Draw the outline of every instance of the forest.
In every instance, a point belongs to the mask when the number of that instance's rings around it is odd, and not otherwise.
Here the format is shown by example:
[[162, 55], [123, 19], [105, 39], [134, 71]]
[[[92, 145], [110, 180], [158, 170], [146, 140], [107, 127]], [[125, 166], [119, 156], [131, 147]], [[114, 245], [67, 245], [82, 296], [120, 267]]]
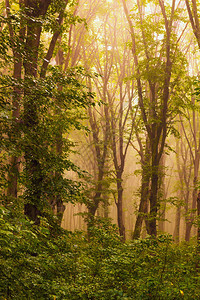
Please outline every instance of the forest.
[[146, 299], [200, 299], [200, 81], [199, 77], [200, 61], [200, 0], [0, 0], [0, 299], [5, 300], [68, 300], [89, 299], [93, 300]]

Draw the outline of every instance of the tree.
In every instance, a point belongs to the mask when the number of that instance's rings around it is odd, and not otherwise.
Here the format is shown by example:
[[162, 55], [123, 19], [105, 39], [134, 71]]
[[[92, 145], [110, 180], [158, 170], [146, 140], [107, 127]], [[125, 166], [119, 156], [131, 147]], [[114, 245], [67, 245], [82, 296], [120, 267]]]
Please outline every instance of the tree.
[[[127, 40], [127, 35], [123, 35], [121, 39], [118, 39], [117, 32], [123, 32], [123, 21], [117, 23], [118, 4], [112, 4], [113, 9], [113, 13], [107, 14], [99, 20], [99, 24], [103, 30], [100, 33], [100, 39], [93, 45], [94, 61], [94, 65], [95, 69], [101, 76], [95, 80], [97, 92], [105, 105], [104, 113], [105, 123], [105, 128], [109, 127], [109, 146], [112, 152], [113, 166], [113, 174], [117, 189], [116, 195], [113, 193], [117, 209], [117, 221], [118, 223], [120, 236], [125, 240], [124, 202], [123, 197], [123, 192], [124, 188], [123, 183], [123, 177], [127, 154], [133, 132], [133, 123], [130, 117], [131, 113], [134, 117], [135, 112], [133, 108], [132, 101], [134, 97], [134, 82], [129, 80], [131, 73], [130, 49], [126, 46]], [[102, 41], [103, 40], [105, 46], [104, 51], [100, 50]]]
[[[23, 22], [22, 18], [19, 25], [18, 32], [16, 32], [16, 28], [14, 31], [13, 25], [10, 20], [11, 20], [10, 5], [9, 0], [5, 1], [6, 6], [6, 10], [7, 18], [9, 21], [8, 28], [9, 26], [9, 31], [11, 46], [13, 57], [13, 78], [16, 80], [22, 80], [22, 46], [24, 42], [25, 32], [25, 27], [23, 26]], [[19, 168], [20, 158], [13, 155], [10, 159], [10, 170], [8, 176], [8, 183], [9, 183], [7, 192], [8, 196], [12, 196], [17, 198], [18, 190], [17, 184], [18, 180]], [[12, 121], [13, 135], [16, 135], [19, 128], [18, 124], [20, 113], [20, 100], [22, 91], [20, 90], [18, 86], [14, 86], [13, 91], [12, 115]], [[19, 0], [19, 6], [21, 10], [23, 2]]]
[[200, 49], [200, 26], [198, 12], [198, 2], [197, 4], [196, 0], [192, 0], [191, 3], [189, 0], [185, 0], [186, 6], [188, 13], [189, 18], [193, 31], [194, 34], [196, 38], [199, 47]]
[[[137, 84], [138, 98], [138, 105], [139, 105], [143, 122], [148, 138], [147, 140], [150, 146], [150, 188], [149, 193], [150, 211], [148, 224], [149, 226], [149, 232], [152, 236], [157, 234], [156, 222], [157, 218], [159, 203], [158, 194], [160, 173], [162, 173], [160, 162], [165, 149], [166, 139], [171, 129], [171, 121], [177, 113], [173, 114], [171, 100], [177, 83], [176, 78], [180, 77], [180, 74], [176, 74], [175, 70], [175, 66], [181, 58], [178, 48], [178, 44], [182, 34], [175, 39], [175, 34], [173, 26], [177, 7], [175, 5], [175, 1], [173, 1], [169, 12], [169, 7], [166, 9], [163, 1], [159, 1], [159, 5], [152, 5], [152, 13], [147, 12], [151, 5], [146, 10], [146, 6], [137, 0], [137, 8], [136, 21], [137, 29], [135, 29], [132, 19], [129, 13], [126, 1], [122, 0], [124, 10], [129, 26], [132, 44], [131, 46], [135, 65], [135, 76]], [[147, 15], [145, 19], [145, 8]], [[176, 56], [176, 60], [171, 58]], [[160, 18], [156, 17], [159, 13]]]
[[[88, 209], [87, 217], [88, 233], [90, 228], [94, 225], [95, 215], [99, 207], [100, 203], [104, 202], [105, 192], [106, 194], [105, 187], [106, 184], [104, 178], [106, 175], [108, 150], [108, 128], [104, 119], [105, 118], [99, 118], [98, 114], [99, 106], [97, 105], [94, 107], [88, 107], [87, 112], [88, 122], [84, 123], [91, 132], [84, 133], [80, 135], [81, 137], [78, 141], [81, 145], [79, 150], [80, 156], [76, 158], [77, 163], [89, 173], [89, 176], [85, 176], [86, 192], [86, 196], [84, 199], [84, 203]], [[92, 73], [91, 62], [90, 44], [95, 40], [95, 35], [88, 38], [89, 34], [87, 29], [89, 25], [92, 29], [92, 23], [95, 18], [95, 13], [103, 6], [99, 1], [94, 0], [86, 3], [85, 1], [79, 1], [74, 11], [74, 18], [81, 16], [85, 21], [76, 26], [72, 24], [70, 25], [69, 34], [62, 39], [60, 46], [61, 51], [64, 53], [63, 58], [63, 67], [65, 71], [69, 67], [74, 67], [80, 65], [84, 67], [90, 75], [85, 82], [92, 94], [94, 89], [92, 85], [94, 80]], [[101, 105], [100, 110], [106, 110], [106, 106]], [[97, 102], [100, 102], [97, 96]], [[83, 137], [86, 143], [82, 141]], [[90, 163], [90, 162], [92, 162], [92, 168]]]
[[[194, 0], [191, 2], [187, 0], [185, 0], [186, 5], [191, 25], [198, 44], [199, 50], [200, 48], [200, 27], [198, 9], [198, 2], [195, 1], [197, 0]], [[193, 194], [193, 207], [196, 207], [197, 205], [197, 213], [198, 219], [200, 216], [200, 211], [199, 196], [198, 198], [196, 188]], [[195, 158], [193, 154], [193, 161], [195, 161], [195, 175], [197, 174], [199, 166], [197, 168], [197, 165], [199, 165], [199, 158], [195, 154]], [[197, 236], [198, 242], [200, 239], [200, 225], [198, 225], [198, 231]], [[196, 196], [196, 206], [194, 203], [194, 199]], [[195, 178], [194, 177], [194, 187], [196, 184]], [[196, 140], [195, 143], [196, 145]]]
[[[192, 201], [191, 210], [189, 210], [189, 203], [187, 200], [186, 205], [186, 227], [185, 240], [189, 242], [190, 236], [190, 232], [193, 224], [195, 212], [197, 201], [197, 197], [198, 173], [199, 169], [200, 151], [200, 146], [198, 136], [198, 117], [195, 111], [196, 110], [193, 110], [192, 115], [192, 117], [187, 109], [188, 118], [187, 119], [189, 123], [189, 132], [186, 131], [186, 126], [187, 125], [183, 124], [183, 121], [180, 115], [180, 121], [185, 138], [189, 148], [189, 151], [191, 159], [193, 172], [192, 171], [193, 182], [191, 183], [193, 191], [192, 192]], [[192, 97], [192, 102], [194, 105], [194, 97]], [[191, 141], [190, 137], [192, 137]]]
[[[62, 206], [63, 200], [71, 201], [80, 194], [80, 183], [76, 183], [64, 177], [64, 171], [72, 169], [76, 172], [79, 172], [77, 167], [69, 160], [70, 144], [68, 140], [61, 135], [59, 140], [62, 144], [62, 152], [55, 143], [59, 135], [60, 127], [66, 134], [72, 126], [81, 127], [78, 119], [80, 115], [79, 110], [92, 102], [92, 96], [84, 84], [80, 84], [85, 74], [82, 69], [69, 69], [64, 72], [50, 64], [58, 38], [69, 26], [70, 22], [76, 23], [78, 17], [74, 18], [71, 12], [66, 10], [67, 5], [72, 5], [67, 1], [27, 1], [19, 1], [19, 7], [10, 6], [7, 0], [7, 18], [3, 18], [5, 30], [1, 35], [6, 34], [6, 25], [9, 29], [8, 43], [13, 51], [14, 59], [14, 71], [18, 67], [17, 72], [14, 73], [14, 78], [6, 75], [2, 76], [1, 83], [2, 89], [8, 92], [4, 94], [5, 103], [9, 103], [6, 98], [11, 94], [15, 97], [13, 101], [13, 114], [12, 118], [16, 124], [20, 123], [20, 135], [14, 140], [10, 128], [8, 135], [2, 133], [5, 139], [4, 148], [8, 139], [11, 143], [11, 150], [17, 141], [18, 150], [23, 156], [22, 161], [24, 165], [21, 176], [25, 204], [24, 208], [25, 214], [37, 224], [39, 223], [39, 215], [51, 215], [50, 204], [53, 194], [57, 199], [57, 213], [59, 218], [60, 212], [59, 205]], [[9, 183], [8, 194], [17, 195], [16, 186], [16, 176], [9, 173]], [[43, 32], [51, 32], [51, 39], [48, 43]], [[10, 191], [14, 184], [15, 192]], [[22, 110], [18, 111], [21, 104]], [[4, 128], [8, 127], [4, 122]], [[14, 31], [15, 26], [19, 29]]]

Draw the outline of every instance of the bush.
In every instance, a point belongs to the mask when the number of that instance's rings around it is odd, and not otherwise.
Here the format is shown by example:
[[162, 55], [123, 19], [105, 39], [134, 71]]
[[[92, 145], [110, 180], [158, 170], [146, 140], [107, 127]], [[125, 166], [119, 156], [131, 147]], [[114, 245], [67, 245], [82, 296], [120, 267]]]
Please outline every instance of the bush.
[[199, 254], [195, 245], [185, 243], [179, 246], [174, 244], [170, 236], [162, 235], [155, 239], [149, 237], [126, 243], [122, 243], [114, 226], [107, 220], [98, 220], [92, 231], [89, 243], [84, 232], [71, 233], [63, 230], [53, 231], [45, 219], [41, 221], [41, 226], [37, 227], [22, 216], [14, 217], [7, 209], [0, 207], [0, 236], [1, 244], [0, 263], [1, 267], [0, 278], [0, 299], [13, 299], [18, 300], [29, 299], [33, 300], [54, 299], [146, 299], [199, 299], [200, 291], [200, 274], [198, 266]]

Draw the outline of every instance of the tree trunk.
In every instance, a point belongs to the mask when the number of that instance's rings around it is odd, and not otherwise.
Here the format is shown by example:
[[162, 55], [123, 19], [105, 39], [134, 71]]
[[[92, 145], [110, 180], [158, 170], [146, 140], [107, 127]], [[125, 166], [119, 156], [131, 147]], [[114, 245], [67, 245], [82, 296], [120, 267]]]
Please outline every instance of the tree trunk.
[[173, 237], [176, 243], [179, 243], [180, 239], [180, 229], [181, 213], [181, 206], [179, 205], [176, 210], [176, 214], [175, 225], [174, 230]]
[[[18, 192], [18, 180], [19, 170], [20, 158], [15, 156], [12, 156], [10, 160], [10, 167], [8, 175], [8, 186], [7, 195], [12, 197], [17, 198]], [[13, 97], [15, 98], [13, 101], [12, 122], [13, 132], [12, 132], [14, 140], [15, 138], [16, 140], [18, 136], [19, 137], [18, 125], [19, 121], [19, 115], [20, 111], [19, 106], [20, 97], [20, 93], [19, 89], [15, 87], [14, 89], [14, 93]], [[16, 62], [14, 65], [14, 78], [16, 79], [20, 79], [21, 77], [21, 62], [16, 65]]]
[[[101, 202], [102, 187], [102, 183], [100, 180], [97, 185], [95, 194], [92, 200], [92, 203], [86, 208], [88, 208], [87, 225], [87, 230], [89, 238], [91, 234], [91, 232], [90, 228], [94, 226], [95, 216], [97, 210], [99, 206], [100, 200]], [[103, 171], [102, 176], [104, 173]], [[98, 175], [101, 176], [101, 174]]]
[[[54, 206], [53, 209], [54, 212], [57, 216], [57, 220], [59, 227], [61, 224], [62, 220], [65, 209], [65, 206], [63, 202], [62, 198], [60, 194], [54, 196], [53, 205]], [[63, 152], [63, 130], [62, 126], [63, 125], [59, 126], [56, 138], [56, 143], [55, 148], [56, 146], [56, 152], [58, 156], [61, 156]], [[56, 56], [56, 64], [62, 68], [64, 63], [64, 59], [63, 50], [59, 49]], [[56, 112], [59, 116], [60, 110], [60, 106], [61, 108], [62, 104], [58, 99], [56, 102], [57, 110]], [[62, 180], [62, 176], [61, 172], [55, 172], [54, 176], [56, 177], [58, 182], [59, 182], [59, 179]], [[60, 84], [58, 87], [59, 92], [60, 91], [62, 91], [62, 87]], [[58, 40], [61, 44], [61, 38], [59, 35]]]
[[[125, 0], [122, 0], [124, 11], [128, 21], [131, 34], [132, 44], [132, 50], [137, 76], [138, 104], [140, 108], [142, 117], [151, 146], [151, 183], [150, 198], [149, 231], [151, 236], [156, 236], [157, 234], [156, 222], [158, 209], [159, 168], [160, 160], [163, 154], [165, 146], [165, 142], [167, 134], [168, 103], [169, 99], [169, 88], [171, 75], [172, 65], [170, 57], [171, 47], [171, 32], [174, 13], [174, 0], [173, 2], [170, 19], [168, 20], [165, 8], [164, 1], [159, 0], [159, 3], [164, 20], [166, 36], [166, 45], [165, 52], [166, 50], [165, 61], [165, 75], [162, 84], [162, 92], [160, 109], [158, 111], [158, 96], [156, 93], [157, 88], [156, 87], [157, 83], [153, 82], [150, 75], [148, 80], [149, 90], [149, 105], [147, 109], [144, 100], [143, 83], [141, 79], [142, 77], [140, 73], [139, 62], [136, 45], [136, 37], [133, 24]], [[146, 59], [147, 61], [146, 70], [149, 71], [149, 62], [151, 58], [146, 42], [144, 32], [142, 29], [142, 37], [145, 50]], [[142, 22], [142, 16], [140, 6], [138, 1], [138, 7], [140, 15], [140, 22]]]
[[10, 160], [10, 167], [8, 177], [8, 183], [7, 196], [10, 197], [8, 196], [12, 197], [17, 198], [18, 194], [18, 180], [19, 168], [20, 158], [16, 157], [17, 156], [12, 156]]
[[166, 207], [166, 203], [165, 203], [163, 208], [161, 212], [159, 212], [159, 217], [161, 218], [158, 222], [158, 231], [162, 233], [166, 232], [165, 231], [165, 223]]
[[192, 227], [192, 224], [189, 220], [187, 223], [186, 221], [186, 226], [185, 237], [185, 241], [188, 242], [189, 242], [190, 238], [191, 231]]
[[135, 226], [133, 234], [133, 239], [137, 239], [140, 238], [143, 220], [145, 219], [146, 221], [146, 228], [148, 233], [149, 233], [149, 229], [147, 217], [148, 209], [149, 190], [150, 176], [150, 172], [148, 171], [149, 165], [149, 148], [147, 144], [146, 147], [146, 151], [145, 155], [144, 162], [142, 162], [142, 175], [141, 194], [140, 203], [138, 213], [136, 220]]
[[[56, 195], [55, 198], [56, 209], [56, 213], [58, 220], [58, 225], [61, 225], [62, 220], [65, 209], [65, 206], [62, 199], [61, 195]], [[62, 128], [59, 128], [59, 130], [57, 134], [56, 141], [56, 151], [58, 156], [61, 156], [63, 152], [63, 132]], [[57, 172], [56, 171], [55, 176], [59, 182], [59, 177], [61, 181], [62, 180], [62, 176], [61, 172]], [[61, 90], [62, 88], [60, 87], [59, 89]], [[59, 106], [59, 103], [56, 104]]]
[[197, 230], [197, 238], [198, 246], [200, 246], [200, 193], [199, 191], [197, 198], [197, 223], [198, 221], [197, 225], [198, 223]]
[[123, 207], [123, 194], [122, 179], [122, 175], [120, 171], [117, 175], [117, 191], [118, 195], [117, 200], [117, 216], [119, 231], [119, 233], [122, 239], [122, 241], [125, 241], [125, 228], [124, 224]]
[[[20, 43], [16, 47], [14, 39], [14, 33], [15, 35], [11, 22], [9, 25], [9, 31], [12, 48], [12, 50], [14, 58], [14, 68], [13, 75], [14, 79], [19, 80], [22, 78], [22, 60], [21, 51], [20, 47], [24, 40], [25, 33], [25, 29], [23, 25], [22, 26], [22, 21], [21, 19], [20, 26], [19, 35], [19, 39]], [[12, 197], [17, 198], [18, 192], [18, 180], [19, 170], [20, 158], [15, 156], [12, 156], [10, 160], [10, 169], [8, 175], [8, 186], [7, 195]], [[19, 103], [21, 99], [21, 91], [18, 86], [15, 85], [14, 90], [13, 88], [12, 119], [12, 127], [13, 131], [12, 133], [15, 140], [19, 137], [19, 127], [18, 129], [20, 110], [20, 105]], [[6, 0], [6, 11], [8, 18], [10, 14], [10, 5], [9, 0]], [[19, 2], [20, 8], [22, 4], [22, 1], [20, 0]]]
[[[87, 221], [88, 233], [90, 232], [90, 228], [92, 225], [93, 227], [95, 214], [99, 206], [99, 204], [102, 200], [103, 182], [104, 177], [105, 173], [105, 166], [107, 158], [108, 150], [108, 146], [109, 140], [108, 142], [109, 132], [108, 113], [108, 109], [105, 105], [104, 109], [105, 119], [105, 128], [103, 134], [103, 138], [101, 141], [98, 125], [98, 123], [96, 119], [95, 111], [92, 111], [91, 107], [88, 110], [89, 117], [89, 121], [92, 132], [92, 137], [94, 145], [95, 151], [95, 163], [97, 167], [97, 171], [94, 177], [96, 177], [95, 180], [95, 193], [93, 197], [91, 202], [87, 205], [88, 211], [88, 219]], [[90, 87], [91, 91], [92, 90], [91, 85], [91, 81], [89, 81]], [[104, 94], [104, 99], [106, 99], [105, 95]]]
[[27, 197], [24, 211], [27, 216], [37, 224], [39, 223], [39, 215], [41, 215], [42, 206], [45, 204], [41, 204], [41, 190], [43, 178], [37, 145], [34, 143], [39, 143], [39, 138], [37, 134], [38, 118], [36, 101], [35, 96], [31, 94], [31, 88], [30, 84], [34, 85], [33, 78], [37, 78], [38, 58], [38, 53], [39, 49], [40, 39], [42, 28], [41, 22], [39, 22], [35, 19], [45, 16], [46, 13], [51, 1], [47, 0], [34, 1], [26, 0], [25, 3], [27, 10], [27, 29], [25, 51], [25, 56], [24, 67], [25, 71], [24, 108], [24, 115], [25, 135], [29, 140], [31, 136], [35, 149], [33, 149], [32, 145], [27, 145], [25, 151], [26, 173], [28, 179], [29, 177], [29, 185], [26, 187], [27, 191]]
[[185, 0], [186, 5], [190, 21], [193, 31], [194, 34], [196, 38], [199, 48], [200, 50], [200, 25], [198, 11], [198, 5], [196, 0], [193, 0], [190, 4], [190, 1], [189, 0]]
[[158, 194], [158, 181], [159, 179], [158, 174], [157, 172], [153, 172], [151, 182], [151, 188], [149, 200], [150, 202], [150, 206], [149, 223], [149, 231], [151, 236], [157, 236], [157, 229], [156, 220], [158, 208], [158, 198], [157, 200]]
[[[149, 185], [149, 181], [147, 181], [147, 180], [151, 179], [149, 177], [146, 181], [144, 178], [142, 178], [141, 194], [140, 206], [139, 207], [138, 214], [136, 220], [135, 226], [133, 234], [133, 239], [137, 239], [141, 237], [140, 236], [142, 227], [143, 220], [148, 216], [146, 216], [148, 212], [148, 201]], [[145, 174], [141, 176], [144, 177], [145, 177]], [[147, 227], [147, 231], [148, 233], [148, 229]]]
[[[186, 222], [186, 228], [185, 237], [185, 241], [189, 241], [190, 239], [191, 231], [195, 217], [195, 211], [197, 207], [197, 197], [198, 199], [197, 192], [197, 176], [194, 176], [193, 182], [193, 186], [192, 203], [192, 209], [190, 215], [187, 217]], [[194, 167], [195, 169], [195, 165], [194, 163]]]

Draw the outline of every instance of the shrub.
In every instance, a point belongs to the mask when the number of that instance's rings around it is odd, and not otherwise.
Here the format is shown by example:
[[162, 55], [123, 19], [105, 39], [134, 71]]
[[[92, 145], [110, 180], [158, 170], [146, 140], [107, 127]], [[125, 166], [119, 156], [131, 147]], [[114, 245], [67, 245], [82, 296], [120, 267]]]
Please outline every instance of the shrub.
[[7, 209], [0, 207], [0, 236], [1, 244], [0, 263], [1, 267], [0, 278], [0, 299], [13, 299], [18, 300], [29, 299], [33, 300], [54, 299], [125, 299], [199, 299], [200, 291], [200, 274], [198, 266], [199, 256], [195, 244], [187, 244], [175, 245], [170, 235], [162, 235], [155, 239], [150, 237], [129, 242], [122, 243], [117, 233], [116, 227], [107, 220], [98, 219], [93, 229], [89, 242], [84, 232], [71, 233], [64, 230], [53, 231], [45, 219], [41, 219], [41, 226], [36, 226], [22, 216], [14, 217]]

